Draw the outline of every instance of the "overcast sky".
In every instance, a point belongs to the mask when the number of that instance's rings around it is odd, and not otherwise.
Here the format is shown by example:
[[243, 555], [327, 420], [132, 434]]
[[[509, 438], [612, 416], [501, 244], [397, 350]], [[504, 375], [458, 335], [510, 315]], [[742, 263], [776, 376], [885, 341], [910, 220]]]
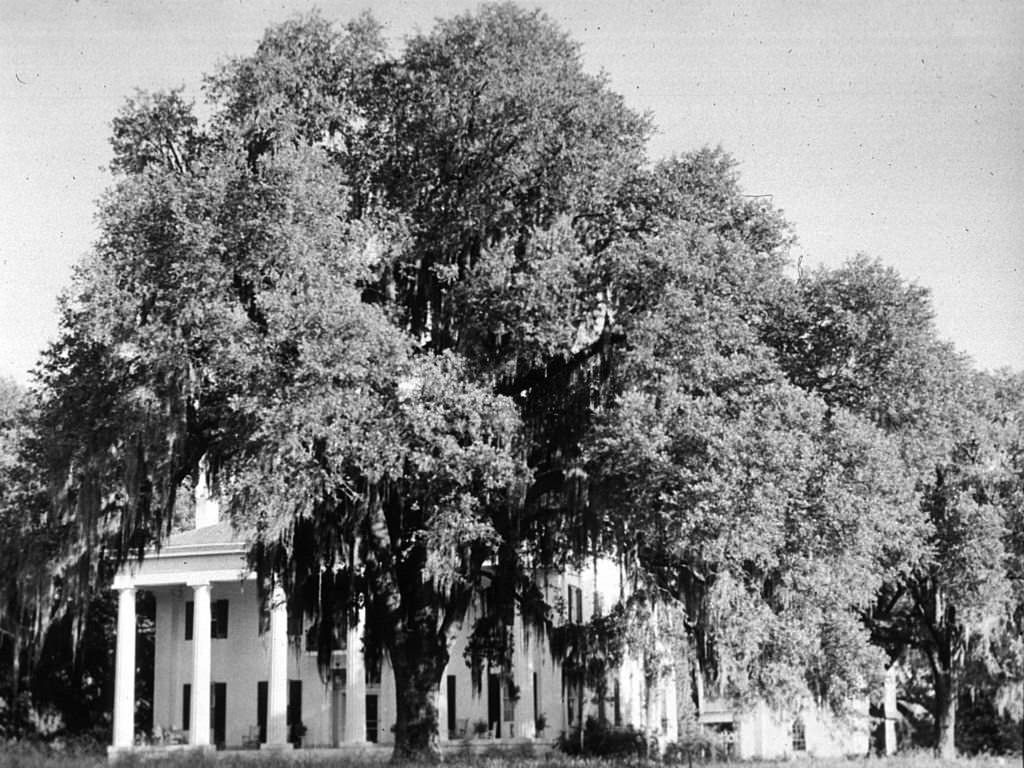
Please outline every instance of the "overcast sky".
[[[771, 195], [797, 228], [801, 263], [837, 265], [861, 250], [882, 260], [933, 292], [939, 331], [986, 368], [1024, 365], [1024, 2], [1008, 2], [868, 2], [769, 0], [758, 2], [648, 1], [536, 2], [580, 43], [588, 70], [604, 70], [631, 107], [651, 113], [659, 131], [650, 144], [653, 158], [718, 143], [738, 158], [746, 192]], [[56, 333], [56, 298], [70, 279], [71, 268], [95, 239], [94, 202], [110, 181], [109, 121], [135, 87], [152, 90], [182, 85], [198, 100], [200, 78], [226, 56], [251, 53], [265, 27], [313, 7], [313, 3], [236, 0], [0, 0], [0, 374], [25, 382], [40, 350]], [[327, 18], [343, 22], [368, 7], [384, 25], [396, 51], [409, 33], [430, 28], [435, 18], [474, 8], [477, 2], [327, 1], [316, 4]]]

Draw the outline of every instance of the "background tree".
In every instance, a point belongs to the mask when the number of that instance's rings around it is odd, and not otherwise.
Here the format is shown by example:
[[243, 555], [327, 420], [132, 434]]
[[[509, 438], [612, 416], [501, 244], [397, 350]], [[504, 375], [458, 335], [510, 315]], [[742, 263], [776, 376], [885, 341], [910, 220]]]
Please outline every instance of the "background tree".
[[[822, 396], [833, 407], [844, 407], [869, 419], [898, 441], [902, 470], [914, 483], [922, 528], [920, 548], [892, 553], [896, 569], [865, 618], [875, 637], [896, 658], [911, 648], [927, 661], [933, 692], [931, 702], [937, 751], [946, 758], [955, 754], [956, 704], [968, 660], [990, 657], [989, 649], [1011, 628], [1021, 602], [1011, 586], [1017, 578], [1008, 549], [1017, 520], [1013, 464], [1021, 404], [1007, 378], [998, 388], [970, 370], [969, 363], [937, 338], [928, 293], [879, 264], [862, 256], [839, 270], [813, 272], [796, 283], [796, 303], [785, 306], [771, 337], [792, 380]], [[1005, 668], [1020, 670], [1013, 661]]]
[[3, 698], [8, 704], [1, 723], [4, 729], [18, 735], [26, 726], [32, 700], [28, 689], [51, 614], [59, 601], [56, 562], [58, 533], [48, 521], [45, 489], [33, 463], [33, 403], [30, 394], [10, 379], [0, 379], [0, 558], [5, 576], [0, 594], [0, 656], [3, 660]]
[[867, 634], [857, 626], [856, 613], [873, 599], [889, 544], [916, 533], [904, 520], [909, 491], [894, 468], [895, 448], [877, 428], [845, 412], [831, 413], [823, 401], [792, 386], [758, 337], [781, 275], [780, 263], [757, 266], [771, 257], [692, 224], [687, 232], [662, 235], [622, 254], [623, 276], [616, 294], [642, 297], [646, 311], [619, 315], [629, 346], [616, 367], [617, 397], [607, 403], [587, 444], [590, 503], [602, 511], [606, 538], [616, 543], [639, 582], [683, 606], [699, 691], [706, 682], [717, 695], [764, 698], [784, 704], [810, 693], [839, 707], [867, 688], [873, 664]]

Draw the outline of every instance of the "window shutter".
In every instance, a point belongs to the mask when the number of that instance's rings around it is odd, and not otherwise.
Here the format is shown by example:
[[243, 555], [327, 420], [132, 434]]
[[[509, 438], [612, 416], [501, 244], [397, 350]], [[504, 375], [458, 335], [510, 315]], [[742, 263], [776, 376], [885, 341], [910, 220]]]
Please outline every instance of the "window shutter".
[[182, 729], [186, 731], [190, 729], [191, 697], [191, 684], [187, 683], [183, 685], [182, 719]]

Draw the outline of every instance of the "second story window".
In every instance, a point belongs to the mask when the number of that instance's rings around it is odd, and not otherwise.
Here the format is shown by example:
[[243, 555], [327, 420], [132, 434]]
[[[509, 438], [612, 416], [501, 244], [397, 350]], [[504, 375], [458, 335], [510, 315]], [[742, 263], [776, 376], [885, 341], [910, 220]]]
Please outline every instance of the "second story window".
[[226, 639], [228, 636], [228, 600], [223, 599], [213, 601], [211, 607], [211, 637], [217, 639]]
[[[226, 639], [228, 635], [228, 607], [229, 601], [225, 599], [211, 601], [211, 638], [218, 639]], [[185, 640], [190, 642], [193, 638], [194, 626], [194, 601], [187, 601], [185, 607]]]

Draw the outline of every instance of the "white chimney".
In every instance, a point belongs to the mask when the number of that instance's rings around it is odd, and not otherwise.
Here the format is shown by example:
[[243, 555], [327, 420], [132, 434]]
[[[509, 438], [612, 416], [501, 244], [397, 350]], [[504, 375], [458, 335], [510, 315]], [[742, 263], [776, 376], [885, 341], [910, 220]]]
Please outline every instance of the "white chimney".
[[211, 495], [209, 485], [209, 466], [205, 456], [200, 461], [197, 485], [194, 492], [195, 508], [195, 528], [199, 529], [214, 525], [219, 522], [219, 502]]

